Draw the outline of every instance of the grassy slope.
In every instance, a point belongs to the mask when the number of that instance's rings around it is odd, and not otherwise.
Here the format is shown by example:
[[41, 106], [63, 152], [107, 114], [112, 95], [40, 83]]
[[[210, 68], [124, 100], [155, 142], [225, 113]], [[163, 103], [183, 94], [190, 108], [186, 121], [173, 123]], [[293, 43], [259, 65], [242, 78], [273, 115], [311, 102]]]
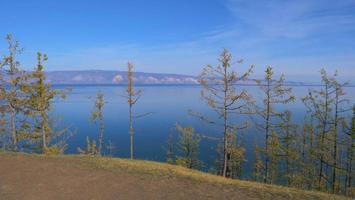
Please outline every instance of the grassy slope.
[[349, 199], [344, 197], [335, 195], [328, 194], [316, 191], [308, 191], [287, 187], [275, 185], [264, 184], [252, 181], [236, 180], [229, 179], [195, 170], [191, 170], [183, 167], [162, 163], [150, 161], [136, 160], [132, 161], [132, 160], [112, 158], [101, 158], [89, 159], [86, 157], [80, 158], [90, 163], [99, 168], [107, 170], [114, 170], [119, 168], [127, 170], [128, 172], [135, 173], [151, 174], [161, 176], [165, 176], [186, 179], [197, 182], [206, 182], [218, 185], [222, 187], [225, 186], [234, 186], [245, 190], [254, 193], [255, 196], [273, 199], [274, 196], [282, 196], [286, 199]]
[[41, 163], [50, 160], [55, 160], [65, 164], [66, 162], [80, 166], [86, 166], [98, 172], [119, 173], [144, 176], [152, 176], [159, 179], [165, 179], [174, 180], [177, 182], [187, 182], [193, 185], [205, 185], [207, 184], [220, 189], [223, 192], [243, 193], [243, 196], [251, 197], [249, 199], [306, 199], [346, 199], [348, 198], [312, 191], [305, 191], [281, 186], [269, 185], [248, 181], [226, 179], [221, 177], [177, 166], [161, 163], [149, 161], [135, 160], [133, 161], [124, 159], [101, 157], [93, 157], [74, 155], [53, 156], [49, 156], [30, 154], [6, 153], [0, 153], [0, 156], [7, 157], [17, 157], [22, 156], [28, 159], [39, 159]]

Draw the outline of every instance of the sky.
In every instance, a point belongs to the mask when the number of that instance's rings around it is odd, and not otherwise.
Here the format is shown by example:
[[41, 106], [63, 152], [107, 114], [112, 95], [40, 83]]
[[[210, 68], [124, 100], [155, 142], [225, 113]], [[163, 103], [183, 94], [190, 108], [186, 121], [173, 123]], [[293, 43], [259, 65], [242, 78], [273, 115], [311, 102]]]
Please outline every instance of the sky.
[[[24, 49], [20, 58], [24, 69], [34, 69], [36, 51], [47, 53], [49, 59], [46, 66], [46, 70], [86, 70], [90, 69], [109, 70], [125, 70], [126, 63], [131, 60], [137, 71], [197, 75], [206, 64], [218, 64], [218, 57], [223, 48], [229, 49], [234, 60], [244, 59], [244, 64], [235, 66], [237, 70], [244, 71], [251, 63], [255, 65], [255, 74], [261, 75], [268, 64], [278, 72], [290, 77], [312, 77], [319, 74], [321, 67], [331, 71], [337, 69], [342, 76], [355, 79], [355, 0], [226, 0], [89, 0], [0, 0], [1, 9], [0, 16], [0, 35], [3, 39], [7, 33], [12, 33]], [[0, 55], [6, 54], [6, 43], [4, 39], [0, 43]]]

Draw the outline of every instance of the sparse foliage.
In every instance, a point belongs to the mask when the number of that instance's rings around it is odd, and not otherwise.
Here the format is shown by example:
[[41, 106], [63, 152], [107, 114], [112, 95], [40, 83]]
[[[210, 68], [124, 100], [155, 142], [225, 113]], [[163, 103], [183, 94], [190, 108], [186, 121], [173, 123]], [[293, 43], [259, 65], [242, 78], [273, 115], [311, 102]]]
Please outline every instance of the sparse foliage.
[[126, 97], [129, 108], [129, 125], [130, 145], [130, 158], [133, 159], [134, 159], [134, 137], [133, 118], [134, 120], [133, 111], [133, 107], [141, 97], [141, 90], [135, 90], [134, 85], [133, 69], [133, 65], [130, 63], [128, 63], [127, 66], [127, 78], [128, 84], [126, 90]]
[[199, 144], [201, 139], [199, 135], [198, 135], [194, 132], [194, 128], [192, 126], [184, 127], [183, 127], [178, 124], [177, 123], [176, 127], [178, 134], [177, 150], [179, 154], [176, 158], [176, 164], [184, 167], [197, 169], [201, 166], [201, 162], [198, 158], [198, 154]]
[[[246, 81], [252, 72], [253, 66], [250, 66], [246, 72], [238, 76], [238, 74], [231, 69], [231, 55], [225, 48], [220, 56], [219, 60], [220, 64], [215, 67], [208, 65], [205, 67], [199, 77], [199, 82], [202, 86], [201, 97], [206, 101], [208, 105], [217, 115], [217, 119], [221, 119], [222, 123], [218, 120], [212, 120], [199, 114], [195, 114], [201, 119], [211, 124], [217, 125], [222, 127], [221, 134], [222, 132], [223, 148], [223, 158], [221, 175], [226, 177], [230, 174], [232, 169], [230, 169], [228, 163], [231, 157], [230, 153], [234, 151], [228, 148], [230, 143], [228, 135], [232, 133], [235, 134], [236, 131], [247, 127], [247, 122], [233, 123], [231, 119], [231, 115], [236, 115], [247, 114], [251, 112], [250, 110], [253, 100], [246, 90], [242, 88], [236, 89], [236, 84], [242, 81]], [[242, 60], [237, 62], [241, 65]]]
[[1, 68], [1, 89], [2, 109], [4, 111], [9, 115], [9, 122], [11, 134], [11, 149], [17, 152], [18, 148], [19, 135], [21, 131], [17, 125], [22, 124], [23, 120], [20, 120], [18, 116], [20, 113], [25, 114], [23, 109], [25, 100], [24, 94], [22, 90], [23, 84], [24, 86], [27, 75], [19, 68], [21, 63], [17, 60], [17, 56], [23, 51], [20, 47], [19, 42], [14, 40], [12, 34], [7, 34], [6, 39], [8, 46], [8, 55], [4, 56], [0, 64]]
[[105, 104], [104, 95], [100, 90], [99, 92], [97, 92], [96, 98], [94, 106], [91, 117], [91, 120], [94, 122], [98, 122], [99, 124], [98, 147], [98, 152], [101, 156], [102, 155], [102, 151], [104, 144], [104, 128], [105, 130], [103, 115], [103, 109]]
[[23, 88], [27, 96], [25, 104], [27, 115], [31, 116], [32, 122], [35, 126], [29, 130], [32, 132], [27, 134], [27, 138], [33, 141], [41, 140], [41, 146], [42, 152], [58, 152], [58, 153], [65, 150], [60, 149], [57, 143], [53, 143], [52, 139], [64, 134], [65, 131], [57, 131], [53, 129], [53, 125], [54, 121], [49, 115], [52, 108], [53, 100], [61, 98], [61, 99], [65, 98], [65, 92], [61, 90], [53, 89], [51, 83], [46, 82], [46, 75], [44, 71], [44, 64], [47, 59], [46, 54], [37, 53], [37, 65], [34, 71], [29, 74], [27, 79], [28, 83]]
[[[261, 90], [263, 95], [263, 99], [262, 106], [257, 108], [256, 113], [261, 117], [262, 121], [255, 126], [260, 130], [263, 131], [265, 135], [263, 155], [264, 159], [264, 183], [271, 183], [271, 176], [269, 164], [271, 159], [277, 160], [279, 160], [270, 156], [279, 156], [275, 154], [272, 154], [269, 146], [271, 133], [280, 127], [279, 120], [285, 115], [285, 111], [278, 111], [276, 108], [277, 105], [282, 104], [286, 104], [292, 102], [295, 98], [291, 93], [292, 89], [288, 87], [285, 87], [284, 82], [285, 78], [282, 74], [278, 80], [274, 79], [274, 73], [272, 67], [268, 66], [265, 72], [265, 76], [264, 80], [258, 80], [257, 83]], [[275, 137], [279, 137], [275, 132]], [[273, 138], [274, 140], [279, 139]], [[272, 164], [276, 165], [276, 163]]]

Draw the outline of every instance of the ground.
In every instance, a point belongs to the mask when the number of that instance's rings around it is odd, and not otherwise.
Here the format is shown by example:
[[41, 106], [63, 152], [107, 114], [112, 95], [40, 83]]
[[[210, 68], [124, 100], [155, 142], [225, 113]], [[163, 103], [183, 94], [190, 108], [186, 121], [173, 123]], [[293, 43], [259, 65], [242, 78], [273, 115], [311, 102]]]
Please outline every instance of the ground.
[[13, 153], [0, 153], [0, 200], [99, 200], [152, 199], [156, 200], [161, 199], [237, 199], [246, 200], [259, 199], [286, 200], [295, 199], [299, 200], [308, 199], [345, 199], [345, 198], [317, 192], [303, 191], [284, 187], [267, 185], [245, 181], [229, 180], [208, 174], [171, 165], [146, 161], [133, 161], [121, 159], [91, 157], [87, 156], [48, 156]]

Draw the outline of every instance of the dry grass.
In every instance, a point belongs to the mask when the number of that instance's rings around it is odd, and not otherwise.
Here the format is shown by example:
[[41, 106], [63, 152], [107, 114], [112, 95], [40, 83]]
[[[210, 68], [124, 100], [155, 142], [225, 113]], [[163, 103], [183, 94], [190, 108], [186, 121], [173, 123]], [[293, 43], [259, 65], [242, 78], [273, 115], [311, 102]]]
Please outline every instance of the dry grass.
[[264, 184], [252, 181], [236, 180], [228, 179], [218, 176], [174, 165], [150, 161], [138, 160], [131, 160], [114, 158], [96, 157], [92, 157], [82, 156], [81, 160], [88, 162], [99, 168], [112, 171], [117, 170], [124, 170], [130, 173], [141, 173], [159, 176], [164, 176], [189, 180], [199, 182], [206, 182], [218, 185], [222, 187], [226, 185], [230, 186], [234, 186], [257, 193], [261, 196], [285, 195], [290, 197], [290, 199], [298, 198], [307, 199], [350, 199], [342, 196], [333, 195], [316, 191], [307, 191], [283, 186]]
[[190, 179], [188, 180], [199, 182], [207, 182], [221, 186], [226, 185], [236, 186], [247, 190], [251, 190], [261, 194], [261, 196], [268, 195], [286, 195], [291, 198], [296, 197], [306, 199], [349, 199], [344, 197], [336, 195], [333, 195], [315, 191], [308, 191], [287, 187], [265, 184], [249, 181], [227, 179], [222, 177], [198, 171], [185, 168], [179, 166], [156, 162], [141, 160], [131, 160], [115, 158], [93, 157], [82, 156], [79, 158], [83, 161], [88, 162], [99, 168], [112, 171], [119, 170], [124, 170], [130, 173], [140, 173], [177, 178]]
[[[336, 200], [349, 199], [342, 196], [332, 195], [325, 193], [314, 191], [307, 191], [286, 187], [265, 184], [249, 181], [227, 179], [222, 177], [178, 166], [168, 164], [149, 161], [137, 160], [131, 160], [115, 158], [101, 157], [94, 157], [78, 155], [69, 155], [51, 156], [31, 154], [21, 154], [21, 156], [32, 157], [42, 161], [49, 160], [59, 161], [62, 163], [69, 163], [74, 164], [83, 168], [89, 168], [96, 172], [108, 171], [114, 174], [131, 174], [149, 177], [153, 177], [156, 179], [166, 179], [178, 182], [193, 183], [192, 185], [207, 185], [218, 188], [222, 191], [234, 193], [243, 193], [244, 196], [248, 196], [251, 199], [298, 199], [302, 200], [315, 199], [324, 200], [322, 199]], [[5, 156], [19, 156], [19, 153], [5, 153]], [[0, 156], [4, 153], [0, 152]]]

